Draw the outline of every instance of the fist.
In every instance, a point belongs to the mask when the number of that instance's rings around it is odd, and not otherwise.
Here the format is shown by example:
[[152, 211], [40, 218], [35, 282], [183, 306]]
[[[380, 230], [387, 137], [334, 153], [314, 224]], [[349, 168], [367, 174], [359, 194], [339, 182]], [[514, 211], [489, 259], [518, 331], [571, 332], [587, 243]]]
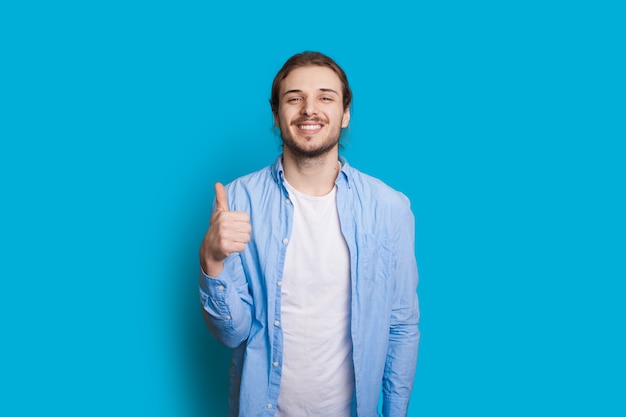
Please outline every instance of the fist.
[[203, 240], [200, 250], [200, 259], [202, 268], [207, 275], [215, 277], [223, 270], [224, 259], [234, 252], [242, 252], [250, 240], [251, 230], [250, 218], [247, 212], [239, 211], [230, 211], [228, 208], [226, 188], [219, 182], [215, 184], [216, 205], [216, 209], [211, 217], [210, 226]]

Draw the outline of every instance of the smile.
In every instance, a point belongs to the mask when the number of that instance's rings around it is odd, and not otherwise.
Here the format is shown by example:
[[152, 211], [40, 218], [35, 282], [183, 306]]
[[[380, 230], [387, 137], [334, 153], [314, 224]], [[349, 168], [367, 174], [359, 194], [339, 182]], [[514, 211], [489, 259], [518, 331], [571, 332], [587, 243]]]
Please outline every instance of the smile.
[[298, 128], [302, 130], [306, 130], [311, 131], [321, 129], [321, 125], [315, 124], [317, 125], [298, 125]]

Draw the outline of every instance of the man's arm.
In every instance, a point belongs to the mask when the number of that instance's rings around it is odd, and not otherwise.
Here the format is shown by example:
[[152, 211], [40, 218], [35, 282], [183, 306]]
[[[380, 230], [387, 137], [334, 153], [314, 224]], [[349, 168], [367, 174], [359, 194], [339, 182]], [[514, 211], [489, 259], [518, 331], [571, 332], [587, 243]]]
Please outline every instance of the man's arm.
[[407, 212], [403, 217], [402, 221], [398, 222], [394, 241], [397, 242], [395, 264], [393, 295], [393, 302], [389, 339], [389, 345], [383, 379], [383, 416], [388, 417], [402, 417], [406, 416], [413, 386], [418, 354], [418, 348], [420, 339], [419, 324], [420, 313], [417, 294], [418, 274], [414, 250], [414, 216], [407, 206]]
[[201, 273], [199, 287], [204, 317], [208, 327], [217, 340], [229, 347], [234, 348], [238, 346], [247, 339], [251, 327], [252, 301], [248, 288], [247, 280], [243, 268], [240, 254], [245, 248], [250, 239], [251, 228], [249, 216], [246, 212], [228, 210], [226, 188], [218, 182], [215, 186], [216, 199], [214, 212], [211, 217], [210, 226], [203, 240], [200, 250]]

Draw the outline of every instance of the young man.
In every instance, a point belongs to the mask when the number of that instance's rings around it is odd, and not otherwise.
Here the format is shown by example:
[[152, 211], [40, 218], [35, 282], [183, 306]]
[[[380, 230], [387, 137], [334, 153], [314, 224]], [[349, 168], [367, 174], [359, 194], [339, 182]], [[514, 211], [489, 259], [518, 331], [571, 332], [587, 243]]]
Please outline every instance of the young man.
[[199, 286], [204, 317], [212, 334], [223, 344], [233, 348], [229, 410], [231, 416], [332, 417], [377, 416], [379, 394], [383, 389], [383, 414], [390, 417], [406, 415], [414, 378], [420, 334], [418, 329], [417, 268], [414, 253], [414, 218], [407, 198], [380, 181], [353, 168], [338, 153], [340, 135], [350, 122], [351, 91], [345, 73], [332, 59], [318, 52], [305, 52], [289, 58], [273, 81], [270, 104], [283, 144], [283, 153], [271, 166], [233, 181], [226, 187], [219, 183], [215, 185], [216, 201], [210, 224], [200, 249], [201, 273]]

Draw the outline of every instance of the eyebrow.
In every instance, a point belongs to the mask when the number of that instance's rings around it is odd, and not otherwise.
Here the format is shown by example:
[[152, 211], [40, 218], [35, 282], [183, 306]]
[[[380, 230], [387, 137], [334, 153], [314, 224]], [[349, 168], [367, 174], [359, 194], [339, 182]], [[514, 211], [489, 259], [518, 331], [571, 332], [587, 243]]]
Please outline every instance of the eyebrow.
[[[339, 95], [339, 93], [333, 89], [329, 88], [319, 88], [319, 91], [325, 92], [329, 92]], [[302, 90], [296, 89], [292, 89], [287, 91], [282, 94], [283, 97], [288, 94], [293, 93], [302, 93]]]

